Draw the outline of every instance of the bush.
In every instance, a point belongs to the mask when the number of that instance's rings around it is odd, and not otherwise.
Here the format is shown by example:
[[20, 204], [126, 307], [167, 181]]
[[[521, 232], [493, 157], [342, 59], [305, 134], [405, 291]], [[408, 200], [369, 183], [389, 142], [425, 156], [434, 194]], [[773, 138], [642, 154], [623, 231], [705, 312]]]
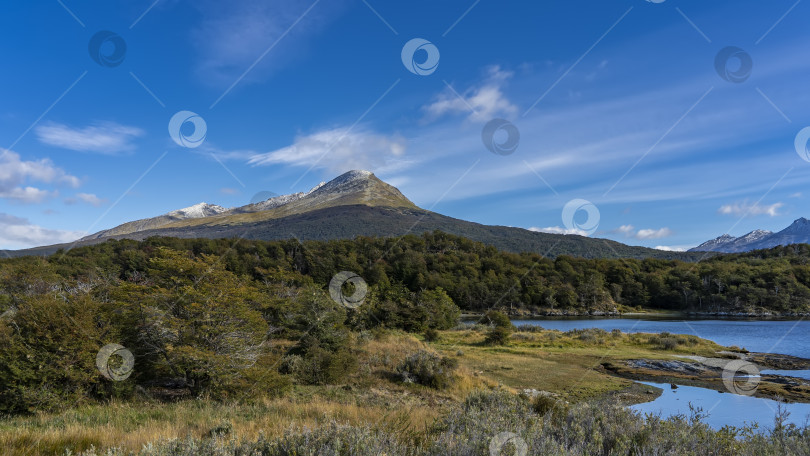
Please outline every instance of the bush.
[[682, 342], [686, 342], [686, 339], [679, 337], [674, 336], [667, 332], [663, 332], [656, 335], [651, 335], [648, 340], [648, 344], [649, 343], [660, 349], [667, 350], [673, 350], [677, 348]]
[[677, 338], [673, 337], [665, 337], [660, 339], [659, 347], [665, 350], [674, 350], [679, 346], [679, 342]]
[[293, 375], [299, 382], [312, 385], [335, 384], [340, 382], [357, 369], [358, 364], [356, 355], [347, 348], [342, 348], [335, 350], [329, 350], [323, 347], [314, 338], [308, 337], [299, 344], [299, 354], [295, 354], [285, 357], [283, 367], [284, 371]]
[[[302, 309], [297, 321], [293, 322], [293, 330], [300, 339], [290, 351], [290, 355], [286, 357], [282, 366], [282, 372], [293, 374], [299, 382], [307, 384], [334, 384], [339, 383], [356, 370], [358, 364], [356, 354], [353, 349], [354, 337], [345, 325], [346, 313], [342, 306], [337, 306], [321, 289], [306, 288], [294, 305]], [[376, 338], [373, 330], [371, 335]]]
[[503, 327], [508, 328], [512, 330], [515, 328], [508, 316], [504, 313], [499, 311], [494, 310], [490, 310], [481, 318], [480, 323], [487, 325], [491, 325], [497, 327]]
[[486, 344], [491, 345], [506, 345], [508, 342], [512, 332], [510, 328], [499, 326], [495, 326], [488, 332], [485, 341]]
[[398, 368], [398, 371], [403, 381], [408, 382], [413, 382], [438, 389], [443, 389], [450, 386], [454, 378], [454, 373], [458, 365], [458, 361], [451, 358], [445, 358], [433, 353], [423, 350], [419, 350], [406, 358]]
[[486, 336], [485, 343], [492, 345], [505, 345], [508, 341], [511, 334], [515, 328], [507, 315], [499, 311], [490, 310], [482, 317], [481, 322], [487, 324], [491, 324], [492, 326]]
[[436, 329], [430, 328], [425, 331], [424, 336], [424, 340], [427, 342], [434, 342], [439, 340], [440, 334]]

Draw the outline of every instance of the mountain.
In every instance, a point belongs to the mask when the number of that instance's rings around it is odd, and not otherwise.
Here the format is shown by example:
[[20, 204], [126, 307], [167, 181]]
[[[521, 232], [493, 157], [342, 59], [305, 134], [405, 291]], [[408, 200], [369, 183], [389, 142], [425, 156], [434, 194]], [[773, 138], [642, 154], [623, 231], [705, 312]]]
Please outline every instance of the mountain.
[[706, 242], [688, 251], [695, 252], [703, 251], [731, 253], [744, 252], [761, 249], [765, 249], [783, 245], [787, 245], [803, 243], [810, 243], [810, 220], [803, 217], [796, 220], [789, 226], [783, 230], [775, 233], [763, 230], [756, 230], [743, 236], [736, 238], [727, 234]]
[[176, 210], [160, 216], [129, 222], [108, 230], [104, 230], [82, 238], [81, 241], [89, 240], [128, 234], [146, 230], [155, 229], [173, 222], [191, 219], [208, 217], [224, 213], [229, 210], [217, 205], [208, 204], [203, 202], [187, 208]]
[[707, 251], [731, 253], [741, 252], [751, 250], [746, 247], [760, 241], [774, 233], [764, 230], [755, 230], [745, 235], [736, 237], [726, 234], [712, 240], [705, 242], [690, 250], [695, 252], [700, 251], [706, 252]]
[[203, 203], [155, 217], [126, 223], [88, 236], [74, 243], [41, 247], [17, 251], [0, 252], [10, 256], [51, 254], [62, 248], [66, 249], [122, 238], [141, 240], [155, 236], [186, 238], [238, 238], [267, 240], [286, 239], [312, 240], [351, 239], [360, 236], [391, 237], [439, 230], [485, 243], [510, 252], [533, 252], [552, 257], [564, 254], [589, 258], [653, 258], [695, 261], [706, 254], [664, 251], [627, 245], [615, 241], [578, 236], [542, 233], [511, 227], [485, 225], [453, 218], [419, 208], [394, 187], [382, 181], [369, 171], [350, 171], [326, 183], [322, 183], [306, 192], [271, 197], [266, 200], [235, 208], [229, 208]]

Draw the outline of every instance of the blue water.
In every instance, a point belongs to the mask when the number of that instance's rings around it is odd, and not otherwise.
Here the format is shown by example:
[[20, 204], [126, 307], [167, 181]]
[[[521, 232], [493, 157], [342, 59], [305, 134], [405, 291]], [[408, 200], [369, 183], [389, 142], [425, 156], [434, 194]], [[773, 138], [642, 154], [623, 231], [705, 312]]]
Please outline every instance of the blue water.
[[[642, 382], [663, 389], [663, 394], [654, 401], [635, 405], [629, 408], [645, 413], [659, 414], [665, 417], [678, 414], [690, 415], [689, 404], [701, 407], [702, 412], [709, 415], [703, 421], [715, 429], [728, 425], [739, 427], [757, 422], [761, 430], [772, 429], [774, 420], [777, 410], [777, 402], [772, 400], [720, 392], [696, 387], [680, 386], [676, 389], [671, 389], [669, 384]], [[810, 404], [783, 404], [783, 408], [790, 412], [787, 422], [802, 426], [806, 425], [810, 412]]]
[[615, 328], [627, 332], [637, 332], [652, 333], [669, 332], [675, 334], [689, 334], [714, 341], [721, 345], [728, 346], [735, 345], [750, 351], [787, 354], [806, 358], [810, 358], [810, 320], [727, 320], [643, 319], [617, 318], [577, 318], [568, 319], [514, 320], [515, 325], [527, 324], [538, 325], [544, 328], [564, 331], [587, 328], [601, 328], [609, 331]]
[[[575, 329], [600, 328], [608, 331], [616, 329], [626, 332], [689, 334], [714, 341], [723, 346], [737, 346], [751, 351], [783, 354], [810, 358], [810, 321], [798, 320], [742, 320], [646, 318], [642, 319], [620, 318], [555, 318], [539, 320], [514, 320], [515, 325], [530, 324], [563, 331]], [[701, 408], [709, 415], [704, 421], [715, 429], [728, 425], [740, 426], [757, 422], [761, 429], [771, 429], [778, 404], [772, 400], [719, 392], [702, 388], [681, 386], [673, 391], [668, 384], [646, 383], [663, 389], [663, 395], [651, 402], [631, 407], [645, 413], [655, 413], [665, 417], [680, 414], [689, 415], [688, 403]], [[789, 422], [799, 425], [805, 425], [810, 415], [810, 404], [783, 404], [783, 408], [790, 412]], [[810, 370], [785, 371], [765, 370], [763, 374], [772, 373], [810, 379]]]

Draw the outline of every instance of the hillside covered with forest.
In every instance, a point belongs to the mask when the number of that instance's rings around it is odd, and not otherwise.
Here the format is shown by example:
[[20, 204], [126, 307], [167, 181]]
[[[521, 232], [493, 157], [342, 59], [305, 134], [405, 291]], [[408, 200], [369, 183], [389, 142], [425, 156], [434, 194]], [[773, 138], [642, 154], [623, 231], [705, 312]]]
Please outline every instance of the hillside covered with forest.
[[335, 273], [345, 270], [355, 272], [369, 284], [368, 307], [390, 305], [404, 309], [418, 294], [441, 289], [462, 311], [479, 312], [495, 307], [514, 312], [604, 312], [652, 309], [675, 311], [796, 314], [810, 311], [810, 245], [795, 245], [739, 254], [712, 257], [699, 263], [654, 259], [588, 259], [566, 256], [551, 259], [532, 253], [515, 254], [498, 250], [492, 246], [440, 232], [394, 238], [357, 238], [353, 240], [314, 241], [276, 241], [151, 238], [142, 242], [119, 240], [58, 253], [48, 258], [25, 257], [0, 261], [0, 303], [8, 309], [24, 290], [56, 288], [92, 288], [154, 282], [155, 262], [204, 261], [218, 265], [258, 292], [270, 281], [282, 276], [288, 282], [305, 283], [324, 289]]

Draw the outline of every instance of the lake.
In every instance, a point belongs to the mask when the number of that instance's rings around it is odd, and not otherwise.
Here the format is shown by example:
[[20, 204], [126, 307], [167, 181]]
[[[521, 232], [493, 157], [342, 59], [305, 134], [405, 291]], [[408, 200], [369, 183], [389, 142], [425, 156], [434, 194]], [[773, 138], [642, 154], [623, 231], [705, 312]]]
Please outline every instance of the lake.
[[514, 320], [515, 325], [527, 324], [538, 325], [544, 328], [565, 331], [573, 329], [600, 328], [609, 331], [615, 328], [627, 332], [689, 334], [714, 341], [720, 345], [729, 346], [735, 345], [750, 351], [787, 354], [806, 358], [810, 358], [810, 320], [739, 320], [646, 318], [642, 319], [620, 318], [556, 318], [539, 320]]
[[[656, 318], [575, 318], [555, 318], [536, 320], [513, 320], [516, 325], [538, 325], [544, 328], [565, 331], [574, 329], [599, 328], [606, 330], [618, 329], [625, 332], [689, 334], [714, 341], [720, 345], [729, 346], [735, 345], [750, 351], [776, 353], [810, 358], [810, 321], [800, 320], [697, 319]], [[725, 425], [740, 426], [746, 423], [758, 422], [761, 428], [772, 428], [777, 403], [771, 400], [724, 393], [702, 388], [682, 386], [675, 390], [670, 389], [669, 384], [662, 385], [646, 383], [663, 388], [663, 395], [651, 402], [630, 407], [644, 413], [650, 412], [667, 416], [678, 414], [689, 414], [688, 403], [700, 407], [709, 415], [705, 422], [717, 430]], [[791, 413], [788, 421], [803, 426], [810, 414], [810, 404], [784, 404], [785, 409]], [[810, 371], [766, 371], [762, 373], [776, 373], [810, 379]]]

